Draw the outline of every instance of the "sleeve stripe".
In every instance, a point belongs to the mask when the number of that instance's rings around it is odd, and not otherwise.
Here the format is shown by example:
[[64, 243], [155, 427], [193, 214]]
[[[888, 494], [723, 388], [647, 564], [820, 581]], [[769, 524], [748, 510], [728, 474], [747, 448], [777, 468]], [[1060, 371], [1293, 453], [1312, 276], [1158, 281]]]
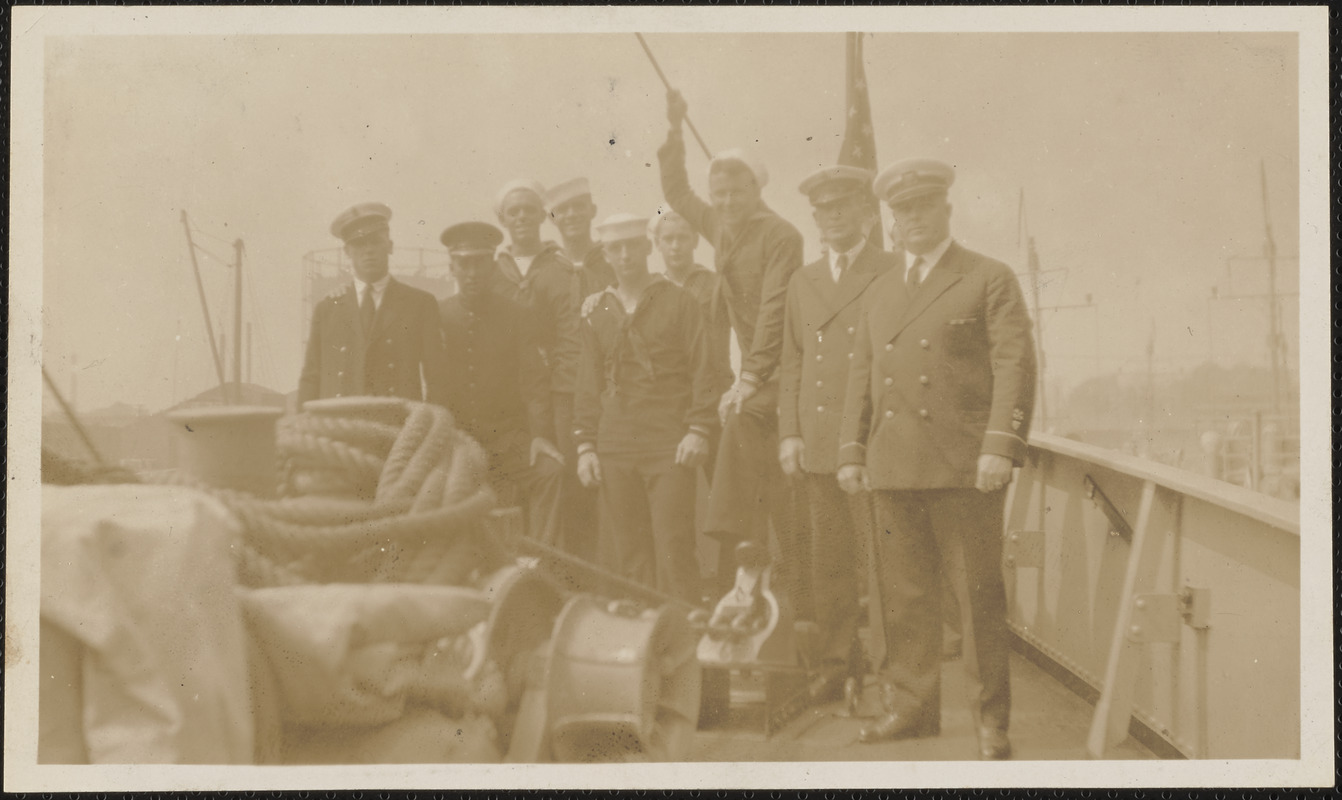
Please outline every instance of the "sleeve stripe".
[[1026, 440], [1019, 436], [1013, 433], [1002, 431], [991, 430], [985, 431], [985, 435], [998, 435], [1010, 437], [1015, 439], [1023, 444], [1029, 444]]

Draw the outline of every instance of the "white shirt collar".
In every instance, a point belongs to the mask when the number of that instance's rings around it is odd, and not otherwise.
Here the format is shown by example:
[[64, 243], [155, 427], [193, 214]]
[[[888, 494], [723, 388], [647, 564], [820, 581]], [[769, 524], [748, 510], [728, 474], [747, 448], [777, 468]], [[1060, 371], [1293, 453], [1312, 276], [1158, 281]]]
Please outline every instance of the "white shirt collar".
[[861, 238], [854, 247], [847, 251], [841, 253], [835, 251], [831, 248], [828, 252], [828, 262], [831, 275], [837, 284], [841, 276], [837, 268], [837, 261], [840, 255], [846, 255], [848, 267], [850, 267], [854, 264], [863, 248], [866, 244], [866, 238]]
[[379, 308], [387, 286], [390, 281], [390, 274], [389, 273], [370, 285], [356, 277], [354, 280], [356, 291], [356, 300], [361, 302], [364, 295], [365, 289], [371, 286], [373, 293], [374, 307]]
[[[931, 270], [938, 264], [953, 241], [953, 238], [948, 236], [929, 252], [922, 255], [923, 260], [920, 271], [919, 282], [925, 281]], [[905, 274], [906, 278], [918, 256], [906, 250], [904, 254], [905, 258]]]

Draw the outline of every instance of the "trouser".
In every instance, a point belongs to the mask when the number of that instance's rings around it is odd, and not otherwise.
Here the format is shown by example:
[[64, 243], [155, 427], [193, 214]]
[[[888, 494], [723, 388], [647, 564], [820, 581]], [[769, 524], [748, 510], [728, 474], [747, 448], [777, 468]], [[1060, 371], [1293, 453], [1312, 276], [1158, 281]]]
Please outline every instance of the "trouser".
[[[797, 596], [806, 522], [804, 490], [785, 480], [778, 461], [777, 381], [769, 381], [744, 404], [741, 412], [729, 412], [720, 436], [711, 486], [704, 532], [721, 543], [718, 573], [719, 582], [729, 589], [733, 581], [734, 562], [731, 549], [740, 541], [753, 541], [768, 548], [773, 562], [773, 585], [776, 594], [786, 594], [795, 605], [802, 599]], [[768, 536], [772, 521], [773, 537]]]
[[943, 581], [948, 582], [959, 606], [965, 675], [970, 704], [976, 724], [1005, 731], [1009, 722], [1010, 702], [1005, 592], [1001, 568], [1004, 490], [984, 494], [972, 488], [916, 491], [873, 491], [879, 535], [877, 554], [887, 646], [884, 675], [892, 687], [893, 711], [930, 723], [939, 720]]
[[522, 509], [526, 517], [526, 529], [530, 538], [552, 545], [558, 532], [560, 495], [563, 467], [552, 458], [541, 456], [535, 465], [529, 465], [530, 443], [525, 433], [511, 432], [481, 443], [489, 457], [488, 481], [502, 507], [516, 506]]
[[675, 451], [665, 451], [643, 454], [598, 454], [602, 477], [600, 497], [610, 529], [605, 539], [613, 550], [613, 565], [619, 574], [651, 586], [664, 593], [697, 605], [700, 600], [699, 575], [695, 536], [695, 489], [697, 470], [675, 464]]
[[553, 537], [549, 542], [558, 544], [569, 553], [589, 562], [595, 562], [597, 556], [598, 536], [597, 489], [583, 486], [577, 475], [577, 462], [576, 443], [573, 438], [573, 394], [556, 392], [552, 394], [552, 401], [557, 447], [565, 458], [556, 516], [550, 527]]
[[803, 603], [799, 612], [816, 623], [820, 633], [812, 659], [813, 663], [845, 663], [851, 658], [857, 628], [859, 587], [867, 584], [866, 572], [858, 572], [856, 555], [861, 537], [870, 537], [870, 496], [866, 493], [850, 496], [839, 487], [834, 473], [805, 473], [804, 480], [810, 524], [805, 531], [807, 546], [800, 549], [806, 557], [806, 563], [799, 570]]

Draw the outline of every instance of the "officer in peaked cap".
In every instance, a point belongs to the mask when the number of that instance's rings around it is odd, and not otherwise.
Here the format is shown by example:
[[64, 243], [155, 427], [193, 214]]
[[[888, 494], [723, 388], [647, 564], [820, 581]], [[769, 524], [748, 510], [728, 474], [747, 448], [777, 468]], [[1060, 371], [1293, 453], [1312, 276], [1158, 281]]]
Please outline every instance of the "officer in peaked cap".
[[816, 666], [811, 681], [812, 698], [819, 703], [834, 700], [841, 694], [845, 677], [857, 671], [858, 587], [867, 584], [865, 571], [860, 581], [855, 556], [864, 539], [870, 539], [870, 499], [866, 492], [847, 497], [836, 481], [839, 429], [845, 396], [847, 371], [853, 350], [863, 299], [879, 277], [893, 269], [896, 258], [865, 238], [871, 226], [873, 203], [870, 188], [873, 172], [840, 164], [815, 170], [798, 187], [809, 198], [825, 253], [793, 274], [788, 286], [779, 382], [779, 461], [785, 475], [805, 486], [810, 522], [803, 530], [809, 566], [810, 604], [798, 611], [817, 625], [817, 635], [803, 642], [808, 662]]
[[347, 243], [368, 234], [376, 232], [389, 233], [389, 224], [392, 214], [390, 207], [378, 202], [369, 202], [355, 205], [338, 215], [331, 224], [330, 229], [332, 235]]
[[872, 187], [889, 204], [903, 248], [901, 264], [869, 290], [857, 332], [840, 435], [838, 481], [848, 492], [871, 491], [878, 529], [890, 532], [878, 542], [887, 651], [882, 697], [887, 713], [860, 733], [867, 742], [938, 734], [940, 729], [941, 593], [946, 580], [958, 602], [970, 701], [978, 731], [979, 757], [1005, 759], [1012, 753], [1007, 733], [1010, 704], [1006, 602], [1001, 567], [1004, 498], [1013, 468], [1024, 460], [1035, 389], [1035, 353], [1030, 319], [1015, 275], [1006, 264], [962, 247], [951, 237], [948, 191], [954, 180], [953, 168], [936, 160], [916, 159], [896, 163], [879, 174]]
[[492, 258], [503, 239], [503, 233], [495, 226], [485, 222], [471, 221], [456, 224], [445, 229], [440, 236], [440, 241], [452, 255], [474, 255], [487, 254]]
[[314, 309], [303, 369], [299, 381], [299, 403], [321, 398], [349, 396], [393, 396], [441, 403], [444, 378], [437, 302], [431, 294], [396, 281], [389, 273], [389, 260], [393, 250], [389, 227], [392, 211], [383, 203], [371, 202], [356, 205], [339, 214], [330, 225], [331, 234], [342, 240], [354, 274], [352, 283], [320, 301]]
[[954, 180], [954, 170], [951, 166], [939, 161], [923, 158], [903, 160], [881, 172], [873, 181], [873, 192], [892, 207], [907, 200], [925, 196], [946, 195]]
[[564, 460], [556, 446], [548, 371], [543, 362], [535, 321], [522, 305], [493, 291], [496, 250], [503, 241], [503, 233], [491, 224], [470, 220], [444, 229], [439, 239], [447, 249], [458, 292], [440, 302], [446, 369], [457, 378], [445, 388], [445, 402], [460, 427], [482, 445], [490, 460], [489, 480], [502, 505], [523, 508], [531, 536], [542, 536], [558, 515]]

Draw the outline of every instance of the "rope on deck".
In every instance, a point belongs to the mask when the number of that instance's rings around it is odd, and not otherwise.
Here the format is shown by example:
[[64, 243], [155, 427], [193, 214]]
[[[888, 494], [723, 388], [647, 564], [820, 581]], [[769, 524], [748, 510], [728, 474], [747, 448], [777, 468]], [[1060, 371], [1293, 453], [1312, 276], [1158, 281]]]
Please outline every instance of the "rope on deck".
[[278, 499], [266, 499], [241, 491], [202, 486], [178, 475], [171, 482], [193, 484], [216, 497], [240, 519], [246, 532], [238, 548], [239, 581], [248, 587], [309, 583], [386, 581], [458, 585], [479, 563], [484, 552], [475, 537], [497, 500], [485, 480], [488, 464], [484, 449], [456, 427], [450, 413], [439, 405], [406, 401], [403, 425], [306, 413], [282, 419], [277, 426]]

